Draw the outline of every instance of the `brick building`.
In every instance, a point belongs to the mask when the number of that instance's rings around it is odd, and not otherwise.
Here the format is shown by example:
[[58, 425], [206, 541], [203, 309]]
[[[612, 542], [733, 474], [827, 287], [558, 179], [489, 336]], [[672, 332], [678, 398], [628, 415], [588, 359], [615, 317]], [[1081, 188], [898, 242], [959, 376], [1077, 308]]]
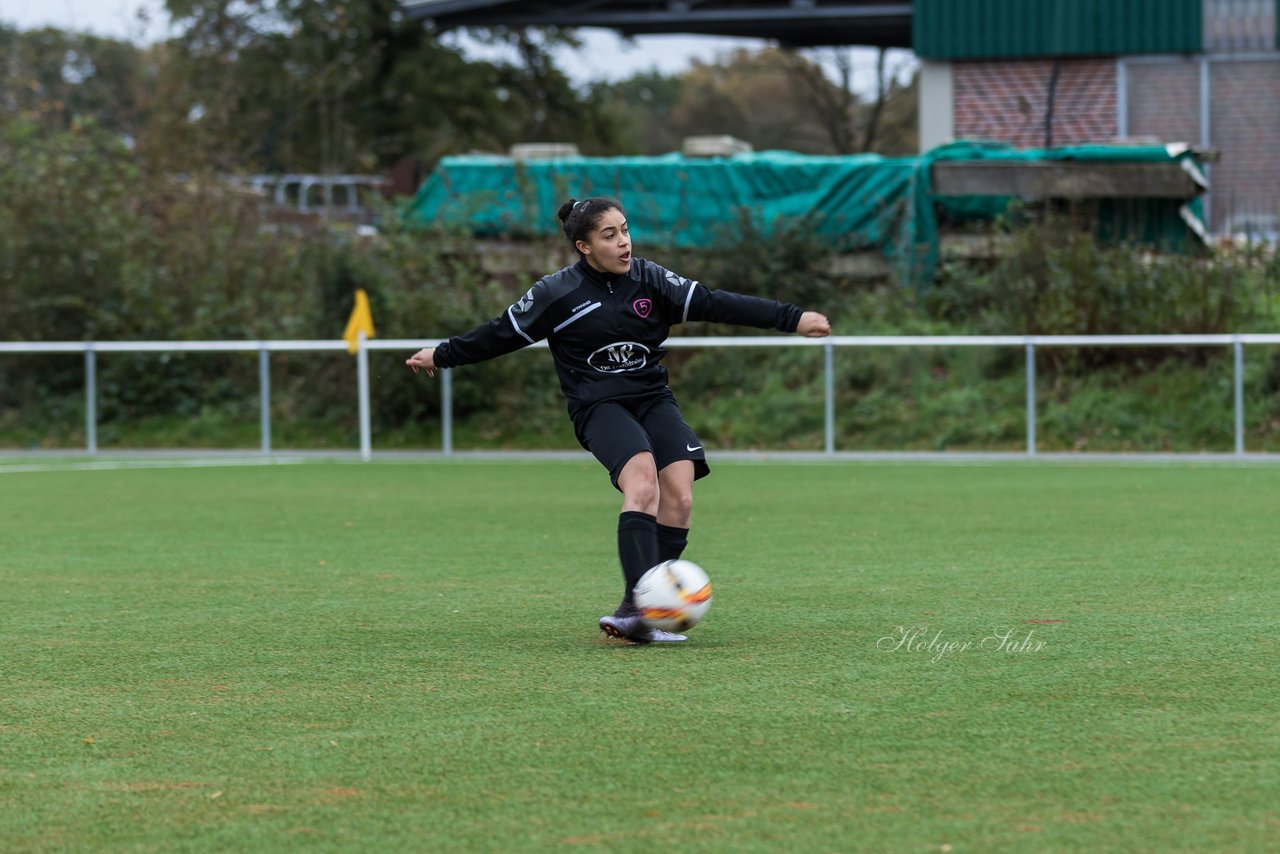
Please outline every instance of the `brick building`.
[[1208, 167], [1211, 186], [1207, 214], [1213, 232], [1276, 236], [1280, 229], [1280, 57], [1277, 23], [1280, 0], [915, 0], [913, 48], [922, 59], [920, 133], [923, 150], [955, 138], [995, 139], [1030, 148], [1139, 138], [1182, 143], [1217, 150], [1221, 158]]

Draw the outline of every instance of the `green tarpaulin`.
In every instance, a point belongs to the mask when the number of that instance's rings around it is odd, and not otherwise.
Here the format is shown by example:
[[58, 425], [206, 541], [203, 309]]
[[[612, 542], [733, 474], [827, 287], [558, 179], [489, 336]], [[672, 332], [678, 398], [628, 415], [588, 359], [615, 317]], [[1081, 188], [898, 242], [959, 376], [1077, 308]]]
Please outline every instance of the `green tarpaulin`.
[[[888, 158], [877, 155], [815, 156], [778, 151], [739, 154], [731, 157], [690, 159], [676, 154], [654, 157], [574, 158], [519, 162], [499, 156], [461, 156], [444, 158], [420, 188], [406, 215], [414, 222], [464, 228], [478, 235], [534, 236], [558, 234], [557, 208], [566, 198], [606, 195], [621, 199], [638, 242], [686, 247], [716, 245], [739, 235], [744, 218], [765, 235], [781, 223], [805, 223], [840, 252], [880, 249], [907, 281], [928, 280], [937, 262], [938, 212], [957, 217], [993, 218], [1005, 212], [1011, 199], [996, 197], [936, 197], [929, 186], [930, 167], [939, 160], [1056, 160], [1157, 162], [1190, 158], [1190, 154], [1157, 146], [1083, 146], [1044, 150], [1017, 150], [1004, 145], [964, 142], [940, 147], [918, 157]], [[1180, 204], [1150, 207], [1162, 236], [1196, 227]], [[1111, 232], [1126, 237], [1124, 227], [1112, 221]]]

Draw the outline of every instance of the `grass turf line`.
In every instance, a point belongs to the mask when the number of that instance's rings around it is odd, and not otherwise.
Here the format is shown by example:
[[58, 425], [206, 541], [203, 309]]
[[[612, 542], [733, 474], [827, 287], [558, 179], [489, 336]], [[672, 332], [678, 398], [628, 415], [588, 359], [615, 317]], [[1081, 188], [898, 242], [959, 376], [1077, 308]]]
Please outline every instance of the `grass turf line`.
[[717, 594], [711, 612], [682, 648], [636, 648], [602, 642], [594, 620], [614, 605], [620, 584], [613, 544], [619, 500], [594, 464], [404, 465], [307, 464], [278, 467], [11, 473], [3, 480], [0, 649], [0, 846], [10, 850], [247, 850], [290, 845], [316, 850], [558, 849], [572, 844], [623, 849], [794, 850], [1263, 850], [1280, 829], [1280, 728], [1274, 667], [1280, 470], [1262, 467], [719, 465], [699, 487], [689, 556], [710, 570]]

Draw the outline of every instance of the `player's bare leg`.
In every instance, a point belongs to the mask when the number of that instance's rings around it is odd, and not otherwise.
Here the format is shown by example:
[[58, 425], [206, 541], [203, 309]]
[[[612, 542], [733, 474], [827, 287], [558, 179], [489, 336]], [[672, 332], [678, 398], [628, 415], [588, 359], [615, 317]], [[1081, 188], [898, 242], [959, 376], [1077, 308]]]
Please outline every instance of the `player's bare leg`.
[[657, 515], [659, 508], [659, 481], [653, 455], [646, 451], [634, 455], [624, 466], [618, 477], [618, 487], [624, 495], [622, 512], [638, 512], [653, 516]]
[[693, 488], [695, 477], [694, 463], [690, 460], [680, 460], [666, 466], [658, 473], [660, 494], [657, 515], [659, 550], [659, 562], [681, 558], [687, 544], [692, 512]]

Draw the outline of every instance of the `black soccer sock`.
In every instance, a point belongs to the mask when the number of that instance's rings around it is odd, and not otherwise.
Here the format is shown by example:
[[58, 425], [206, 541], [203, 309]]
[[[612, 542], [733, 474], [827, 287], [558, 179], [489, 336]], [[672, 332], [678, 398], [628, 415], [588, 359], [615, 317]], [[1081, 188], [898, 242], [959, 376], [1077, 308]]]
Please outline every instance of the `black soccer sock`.
[[658, 563], [658, 545], [657, 524], [655, 516], [636, 511], [625, 511], [620, 514], [618, 529], [618, 549], [625, 584], [623, 599], [616, 614], [620, 616], [635, 613], [632, 601], [632, 592], [639, 579], [652, 567]]
[[669, 526], [657, 523], [658, 551], [658, 563], [680, 558], [687, 545], [689, 529]]

